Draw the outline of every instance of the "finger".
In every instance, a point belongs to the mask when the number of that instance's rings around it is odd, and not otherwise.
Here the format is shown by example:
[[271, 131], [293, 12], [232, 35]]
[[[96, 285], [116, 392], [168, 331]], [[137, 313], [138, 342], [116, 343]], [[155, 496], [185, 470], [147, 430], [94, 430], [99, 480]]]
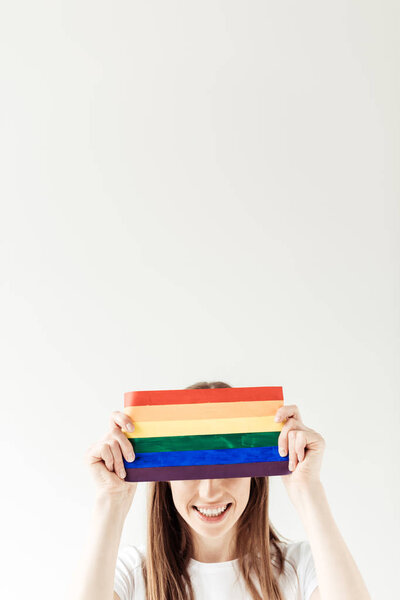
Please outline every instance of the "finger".
[[279, 452], [281, 456], [286, 456], [288, 453], [288, 434], [290, 430], [295, 429], [301, 425], [294, 417], [290, 417], [285, 423], [282, 428], [280, 434], [278, 438], [278, 442]]
[[297, 431], [293, 429], [288, 432], [289, 455], [289, 470], [294, 471], [298, 463], [297, 456], [295, 448], [295, 444]]
[[113, 430], [122, 428], [126, 431], [131, 432], [135, 430], [134, 424], [132, 420], [129, 416], [124, 413], [120, 411], [115, 411], [111, 413], [110, 421], [111, 429]]
[[113, 471], [114, 461], [113, 455], [109, 446], [107, 443], [103, 443], [100, 447], [100, 457], [104, 462], [107, 469], [112, 472]]
[[104, 441], [102, 441], [92, 445], [87, 451], [86, 456], [86, 460], [89, 465], [91, 465], [98, 462], [103, 461], [108, 469], [111, 470], [113, 469], [113, 457], [110, 448], [106, 445]]
[[295, 445], [295, 451], [298, 457], [298, 461], [301, 462], [304, 460], [305, 454], [305, 447], [307, 443], [305, 434], [301, 431], [298, 431], [296, 438]]
[[133, 448], [132, 438], [127, 438], [126, 435], [116, 428], [112, 433], [107, 436], [107, 439], [116, 439], [121, 447], [121, 451], [124, 457], [128, 462], [132, 462], [135, 458], [135, 454]]
[[281, 406], [277, 411], [275, 415], [275, 421], [284, 421], [291, 417], [296, 418], [300, 423], [302, 420], [299, 409], [296, 405], [287, 405], [285, 406]]
[[113, 438], [107, 442], [113, 455], [114, 469], [115, 472], [122, 480], [126, 475], [125, 469], [122, 457], [121, 448], [118, 440]]

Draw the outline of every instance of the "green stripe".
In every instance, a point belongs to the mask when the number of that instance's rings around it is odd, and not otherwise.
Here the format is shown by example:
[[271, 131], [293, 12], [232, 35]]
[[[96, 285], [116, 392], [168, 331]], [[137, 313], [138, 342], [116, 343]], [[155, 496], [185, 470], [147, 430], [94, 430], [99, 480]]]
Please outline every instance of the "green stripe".
[[277, 446], [280, 431], [274, 432], [260, 432], [237, 434], [223, 434], [201, 435], [177, 436], [152, 437], [142, 438], [128, 438], [132, 444], [135, 452], [139, 453], [152, 452], [181, 451], [191, 450], [237, 448], [260, 447]]

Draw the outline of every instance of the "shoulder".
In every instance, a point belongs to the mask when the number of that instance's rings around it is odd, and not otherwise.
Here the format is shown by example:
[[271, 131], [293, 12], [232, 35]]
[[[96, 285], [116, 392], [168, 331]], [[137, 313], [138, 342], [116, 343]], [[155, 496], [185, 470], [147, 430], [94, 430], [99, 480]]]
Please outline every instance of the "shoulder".
[[310, 545], [307, 539], [295, 542], [280, 544], [284, 555], [285, 560], [284, 571], [288, 578], [287, 583], [291, 586], [299, 586], [302, 598], [310, 598], [312, 592], [318, 584], [315, 567]]
[[285, 558], [290, 559], [297, 564], [302, 562], [306, 559], [313, 555], [311, 553], [311, 548], [308, 540], [302, 540], [297, 542], [287, 543], [284, 544]]
[[135, 595], [135, 598], [145, 598], [144, 585], [141, 568], [142, 560], [145, 554], [145, 546], [126, 545], [119, 548], [116, 563], [114, 581], [114, 591], [118, 596], [120, 600], [131, 600]]
[[145, 545], [126, 545], [120, 547], [118, 552], [117, 561], [117, 565], [123, 565], [131, 571], [140, 566], [141, 566], [142, 562], [145, 557], [146, 551]]
[[308, 540], [300, 540], [302, 541], [290, 542], [280, 542], [279, 544], [284, 556], [285, 567], [285, 571], [288, 572], [294, 568], [299, 577], [303, 577], [306, 571], [314, 570], [314, 563], [310, 545]]

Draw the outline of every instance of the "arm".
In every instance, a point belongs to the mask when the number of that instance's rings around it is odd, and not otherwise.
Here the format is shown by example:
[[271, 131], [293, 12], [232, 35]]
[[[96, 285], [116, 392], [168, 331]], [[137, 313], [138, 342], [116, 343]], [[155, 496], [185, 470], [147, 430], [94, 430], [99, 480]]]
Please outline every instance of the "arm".
[[97, 496], [87, 539], [83, 554], [81, 558], [79, 571], [75, 586], [75, 590], [70, 600], [111, 600], [115, 597], [113, 588], [116, 564], [121, 536], [125, 519], [132, 502], [133, 494], [129, 491], [125, 496], [116, 495], [114, 496], [105, 494]]
[[289, 453], [289, 469], [291, 474], [282, 476], [282, 480], [290, 499], [300, 516], [306, 531], [314, 561], [319, 586], [312, 593], [310, 600], [372, 600], [354, 560], [341, 535], [332, 515], [319, 474], [326, 441], [318, 432], [304, 425], [298, 407], [293, 405], [279, 407], [274, 420], [285, 422], [278, 439], [279, 451], [282, 457]]
[[316, 482], [306, 487], [300, 487], [292, 497], [296, 499], [293, 503], [303, 523], [313, 556], [319, 586], [311, 596], [323, 600], [372, 600], [370, 595], [354, 560], [333, 518], [322, 483]]

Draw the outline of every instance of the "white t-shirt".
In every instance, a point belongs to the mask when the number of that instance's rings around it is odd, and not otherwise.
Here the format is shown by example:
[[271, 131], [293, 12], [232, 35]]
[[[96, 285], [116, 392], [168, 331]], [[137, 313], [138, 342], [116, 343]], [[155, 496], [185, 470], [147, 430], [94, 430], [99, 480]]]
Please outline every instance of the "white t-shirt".
[[[196, 600], [252, 600], [243, 580], [237, 578], [234, 566], [238, 563], [238, 559], [230, 561], [214, 563], [203, 563], [192, 558], [189, 562], [188, 569]], [[296, 576], [290, 564], [286, 560], [284, 572], [278, 580], [285, 600], [309, 600], [312, 593], [318, 585], [315, 568], [310, 546], [307, 539], [299, 542], [289, 543], [287, 547], [287, 557], [295, 564], [298, 575], [300, 588], [298, 584]], [[145, 555], [145, 546], [128, 545], [119, 549], [116, 566], [114, 585], [114, 589], [121, 600], [145, 600], [145, 585], [141, 569], [141, 557]], [[254, 582], [257, 588], [261, 592], [258, 582]]]

